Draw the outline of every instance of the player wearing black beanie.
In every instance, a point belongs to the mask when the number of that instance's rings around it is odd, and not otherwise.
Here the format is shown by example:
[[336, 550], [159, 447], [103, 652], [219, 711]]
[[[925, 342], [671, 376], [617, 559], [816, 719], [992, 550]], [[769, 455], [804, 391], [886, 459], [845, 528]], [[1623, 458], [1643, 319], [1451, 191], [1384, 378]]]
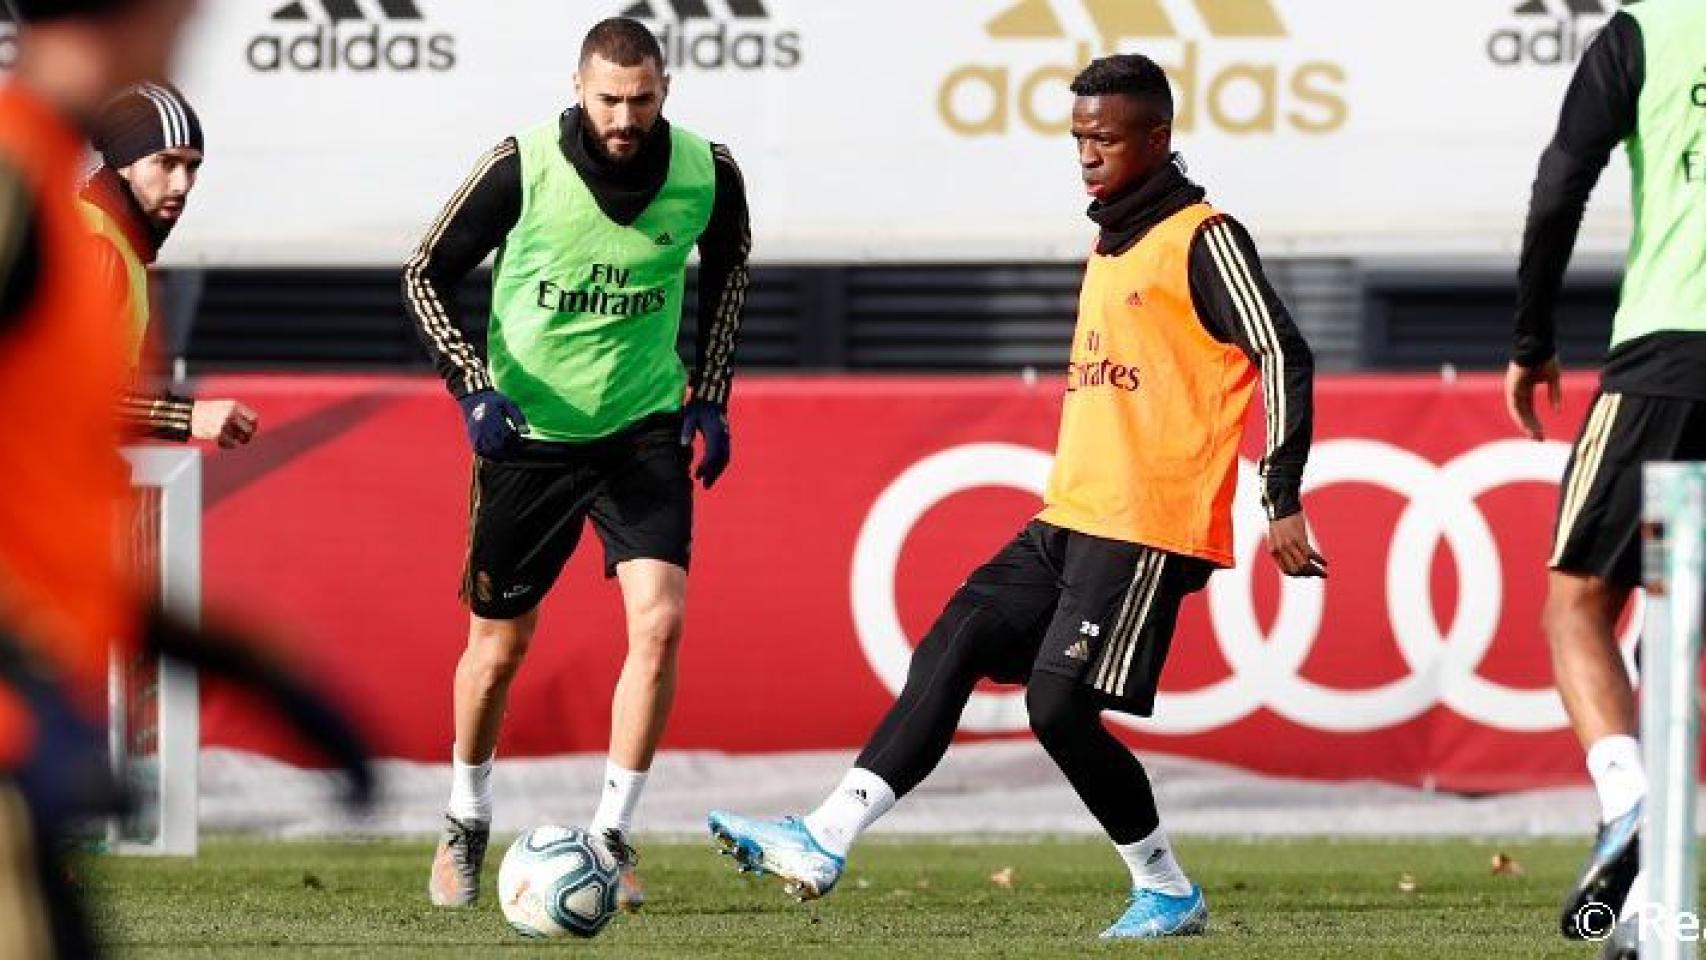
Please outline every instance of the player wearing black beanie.
[[153, 264], [159, 250], [182, 215], [205, 156], [205, 140], [198, 115], [186, 98], [172, 86], [144, 83], [130, 88], [108, 102], [94, 119], [89, 139], [104, 164], [92, 175], [84, 199], [98, 204], [138, 236], [134, 249], [144, 264]]
[[[91, 141], [105, 163], [92, 174], [82, 192], [85, 215], [95, 230], [108, 270], [125, 288], [133, 357], [139, 357], [154, 315], [149, 270], [185, 210], [204, 159], [205, 140], [198, 115], [183, 94], [169, 85], [145, 83], [127, 89], [102, 107], [92, 126]], [[194, 438], [233, 447], [247, 443], [255, 434], [259, 419], [253, 410], [231, 399], [191, 399], [153, 390], [126, 394], [120, 412], [129, 431], [154, 439], [182, 441]]]
[[205, 153], [204, 133], [198, 114], [181, 92], [169, 85], [145, 83], [126, 90], [103, 107], [92, 132], [93, 145], [107, 166], [117, 170], [126, 167], [147, 156], [167, 150], [188, 148]]

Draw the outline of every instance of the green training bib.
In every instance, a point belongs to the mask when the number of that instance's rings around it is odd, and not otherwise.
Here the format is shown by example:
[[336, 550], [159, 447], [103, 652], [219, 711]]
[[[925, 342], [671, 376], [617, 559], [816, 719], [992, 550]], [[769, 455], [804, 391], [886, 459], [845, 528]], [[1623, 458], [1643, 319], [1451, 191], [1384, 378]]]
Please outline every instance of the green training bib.
[[1612, 347], [1660, 331], [1706, 331], [1706, 3], [1701, 0], [1648, 0], [1622, 8], [1640, 25], [1645, 58], [1645, 79], [1638, 103], [1637, 131], [1626, 142], [1632, 168], [1634, 227], [1613, 333]]
[[715, 195], [715, 169], [708, 141], [672, 125], [670, 166], [661, 192], [631, 225], [622, 226], [609, 219], [561, 148], [555, 119], [517, 136], [523, 181], [522, 213], [499, 251], [494, 273], [488, 349], [493, 384], [518, 404], [529, 422], [528, 437], [557, 442], [581, 442], [608, 437], [648, 415], [680, 409], [688, 377], [677, 351], [687, 259], [710, 219]]

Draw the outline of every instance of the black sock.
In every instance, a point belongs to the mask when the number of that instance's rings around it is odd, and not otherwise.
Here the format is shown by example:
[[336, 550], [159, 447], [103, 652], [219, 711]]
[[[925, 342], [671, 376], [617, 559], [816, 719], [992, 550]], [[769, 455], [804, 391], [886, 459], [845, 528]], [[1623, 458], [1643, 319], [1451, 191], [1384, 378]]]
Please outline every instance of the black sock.
[[1033, 673], [1027, 688], [1027, 705], [1034, 734], [1115, 844], [1134, 843], [1150, 835], [1160, 823], [1151, 785], [1141, 762], [1105, 728], [1091, 690], [1076, 680], [1049, 673]]

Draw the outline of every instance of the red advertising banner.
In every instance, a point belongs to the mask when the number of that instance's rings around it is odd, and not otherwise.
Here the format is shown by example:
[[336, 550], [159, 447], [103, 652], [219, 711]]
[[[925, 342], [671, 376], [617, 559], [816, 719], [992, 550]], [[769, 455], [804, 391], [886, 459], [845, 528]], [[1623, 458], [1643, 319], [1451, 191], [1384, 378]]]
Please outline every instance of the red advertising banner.
[[[1266, 773], [1325, 779], [1370, 779], [1481, 792], [1578, 781], [1581, 758], [1551, 685], [1548, 652], [1538, 629], [1557, 483], [1593, 383], [1574, 379], [1547, 443], [1516, 439], [1492, 377], [1323, 377], [1317, 388], [1316, 442], [1305, 484], [1308, 517], [1332, 570], [1327, 582], [1282, 581], [1266, 555], [1249, 463], [1238, 514], [1239, 564], [1186, 604], [1153, 720], [1109, 716], [1140, 749], [1204, 758]], [[858, 747], [898, 690], [910, 648], [967, 572], [998, 549], [1037, 508], [1057, 425], [1060, 382], [953, 378], [747, 378], [731, 410], [736, 452], [729, 475], [699, 502], [681, 687], [665, 748], [755, 752]], [[451, 748], [451, 677], [468, 625], [456, 596], [465, 546], [470, 458], [456, 409], [434, 380], [249, 377], [203, 383], [202, 394], [238, 396], [262, 411], [263, 436], [248, 450], [210, 453], [206, 482], [205, 573], [208, 603], [276, 635], [351, 708], [387, 756], [442, 762]], [[500, 750], [507, 757], [604, 750], [609, 701], [625, 647], [619, 595], [602, 577], [597, 538], [590, 536], [546, 603], [542, 628], [514, 690]], [[299, 748], [228, 692], [214, 688], [205, 700], [204, 741], [304, 761]], [[1028, 736], [1020, 693], [990, 684], [976, 694], [961, 724], [965, 738]], [[1260, 424], [1247, 433], [1246, 456], [1259, 456]]]

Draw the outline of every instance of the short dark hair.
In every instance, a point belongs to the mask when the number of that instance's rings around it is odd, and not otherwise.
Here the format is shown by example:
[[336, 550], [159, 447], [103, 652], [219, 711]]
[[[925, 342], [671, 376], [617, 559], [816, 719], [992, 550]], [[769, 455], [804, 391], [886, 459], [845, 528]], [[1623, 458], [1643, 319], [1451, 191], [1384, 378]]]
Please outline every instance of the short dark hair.
[[1164, 70], [1152, 60], [1142, 54], [1116, 54], [1092, 61], [1073, 80], [1070, 91], [1077, 96], [1088, 97], [1123, 95], [1139, 99], [1151, 107], [1160, 120], [1172, 121], [1174, 108], [1172, 92]]
[[599, 22], [587, 34], [582, 45], [579, 63], [583, 66], [595, 55], [619, 66], [628, 67], [639, 66], [648, 59], [655, 60], [661, 71], [665, 64], [664, 54], [655, 36], [646, 26], [637, 20], [625, 17], [612, 17]]

